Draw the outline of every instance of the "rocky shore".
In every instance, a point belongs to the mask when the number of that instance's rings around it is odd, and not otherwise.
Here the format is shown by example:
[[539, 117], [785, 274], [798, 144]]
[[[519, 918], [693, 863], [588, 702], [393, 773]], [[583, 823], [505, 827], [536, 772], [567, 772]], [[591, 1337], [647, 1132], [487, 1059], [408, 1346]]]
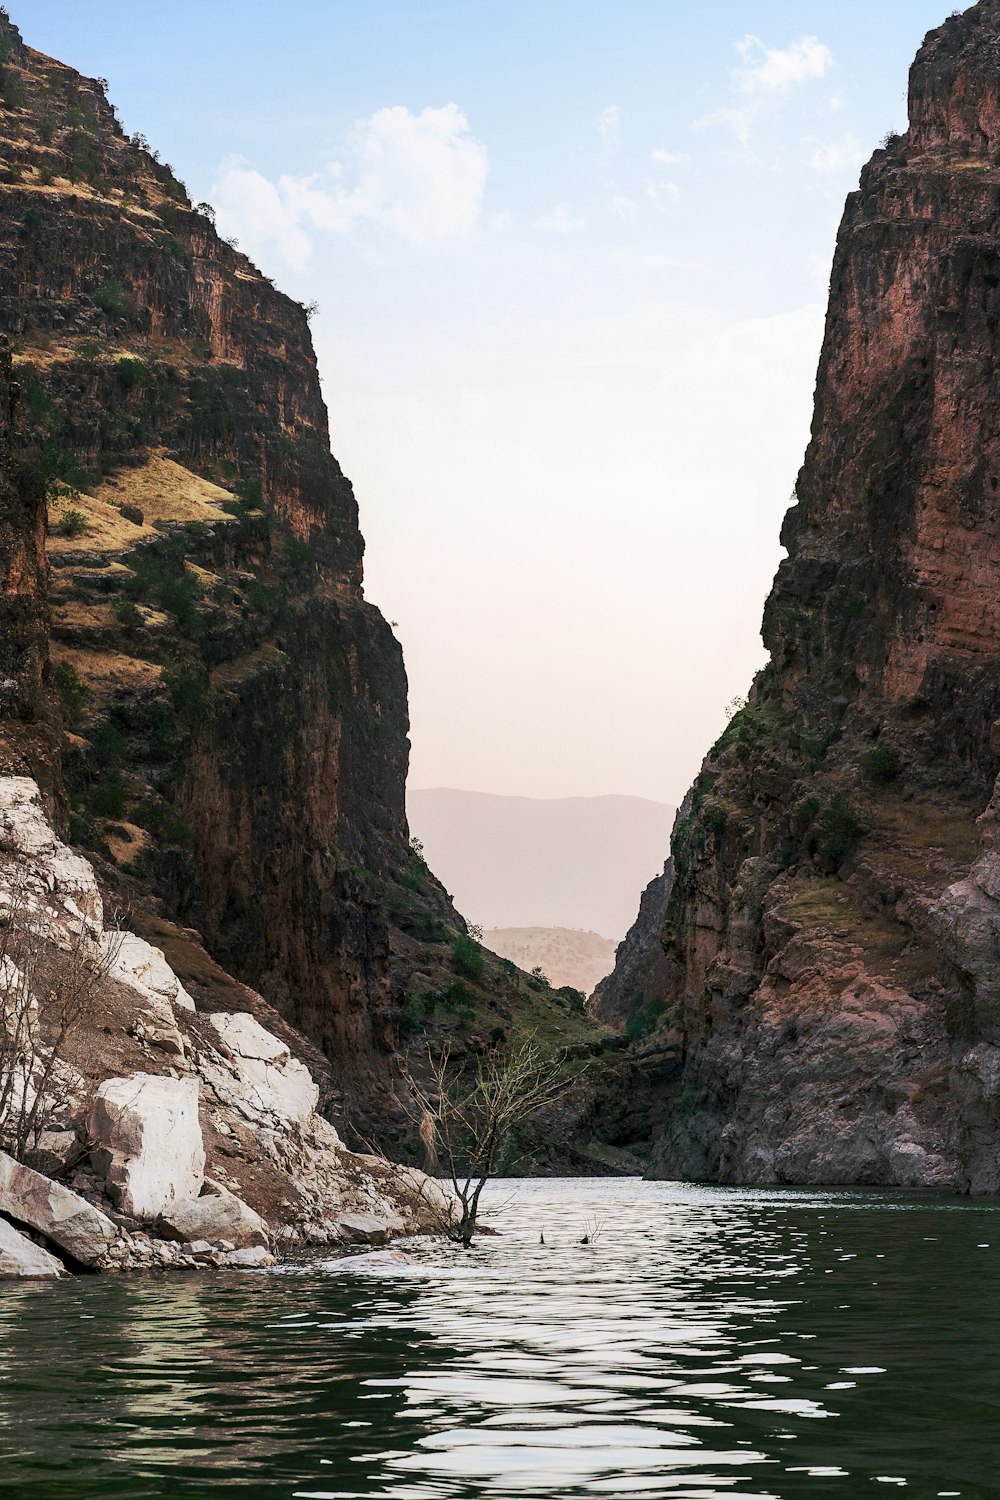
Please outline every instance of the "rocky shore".
[[[274, 1264], [277, 1255], [303, 1245], [379, 1245], [395, 1237], [438, 1230], [448, 1205], [438, 1184], [418, 1171], [346, 1150], [334, 1127], [317, 1112], [320, 1088], [290, 1047], [248, 1010], [200, 1011], [159, 950], [131, 931], [109, 926], [92, 866], [59, 839], [46, 819], [37, 785], [27, 777], [1, 777], [0, 782], [0, 1022], [0, 1141], [21, 1138], [20, 1160], [0, 1151], [0, 1275], [52, 1276], [75, 1270], [118, 1272], [145, 1268], [260, 1267]], [[67, 995], [79, 995], [80, 1003], [67, 1015]]]

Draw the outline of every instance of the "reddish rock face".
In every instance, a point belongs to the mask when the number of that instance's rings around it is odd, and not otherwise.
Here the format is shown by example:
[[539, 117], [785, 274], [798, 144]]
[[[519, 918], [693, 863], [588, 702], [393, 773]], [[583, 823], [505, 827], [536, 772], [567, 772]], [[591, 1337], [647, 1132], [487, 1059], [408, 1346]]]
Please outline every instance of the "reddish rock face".
[[[910, 73], [910, 130], [875, 153], [848, 201], [837, 241], [811, 440], [781, 537], [788, 550], [765, 609], [763, 634], [771, 656], [742, 711], [707, 757], [674, 838], [656, 983], [684, 1037], [685, 1072], [659, 1152], [661, 1170], [733, 1180], [875, 1182], [1000, 1189], [1000, 1007], [994, 951], [1000, 951], [1000, 878], [994, 877], [993, 808], [981, 826], [999, 765], [993, 724], [1000, 712], [1000, 2], [985, 0], [928, 35]], [[618, 966], [640, 968], [648, 911]], [[621, 1010], [620, 981], [605, 981], [608, 1006]]]

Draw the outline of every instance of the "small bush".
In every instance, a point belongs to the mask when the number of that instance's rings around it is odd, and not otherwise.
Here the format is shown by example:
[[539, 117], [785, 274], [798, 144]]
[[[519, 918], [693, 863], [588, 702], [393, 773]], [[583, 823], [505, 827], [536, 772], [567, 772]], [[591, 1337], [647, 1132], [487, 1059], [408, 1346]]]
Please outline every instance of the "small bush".
[[94, 816], [119, 819], [124, 816], [127, 803], [126, 790], [120, 773], [114, 770], [101, 780], [92, 785], [86, 796], [87, 807]]
[[894, 747], [887, 745], [875, 745], [861, 757], [861, 766], [865, 776], [877, 783], [886, 784], [897, 780], [902, 770], [902, 757]]
[[67, 538], [76, 538], [84, 534], [89, 529], [86, 515], [78, 509], [70, 507], [60, 513], [58, 524], [60, 533]]
[[73, 726], [78, 724], [84, 708], [89, 697], [89, 692], [71, 663], [63, 661], [55, 663], [52, 673], [52, 678], [60, 697], [64, 714], [69, 724]]
[[126, 748], [126, 740], [119, 726], [112, 719], [102, 719], [88, 731], [95, 760], [101, 765], [110, 765], [123, 760]]
[[139, 384], [146, 374], [146, 366], [142, 360], [131, 356], [122, 356], [117, 361], [115, 367], [116, 380], [121, 389], [128, 391], [132, 390]]
[[452, 965], [457, 972], [473, 979], [481, 979], [484, 969], [484, 957], [480, 944], [470, 937], [461, 934], [452, 942]]
[[308, 543], [294, 536], [290, 536], [283, 542], [283, 552], [286, 559], [295, 567], [302, 567], [312, 559], [312, 551]]
[[108, 316], [118, 319], [124, 318], [134, 311], [135, 305], [133, 297], [119, 278], [112, 278], [98, 286], [91, 295], [98, 308]]
[[126, 629], [131, 630], [140, 628], [144, 623], [141, 611], [133, 601], [127, 598], [119, 597], [112, 602], [112, 610], [120, 624]]
[[841, 792], [835, 792], [823, 808], [817, 819], [817, 826], [820, 831], [818, 853], [825, 864], [834, 869], [853, 851], [865, 830], [866, 825], [861, 814]]
[[193, 836], [193, 830], [172, 809], [161, 803], [150, 801], [143, 801], [133, 807], [131, 817], [133, 822], [164, 842], [180, 844], [189, 842]]
[[475, 1013], [475, 1002], [473, 994], [461, 980], [457, 980], [448, 985], [441, 997], [443, 1001], [456, 1015], [457, 1019], [467, 1021], [471, 1020]]
[[194, 666], [185, 662], [168, 663], [162, 670], [161, 678], [179, 715], [188, 721], [195, 722], [204, 715], [209, 705], [208, 687], [203, 674]]

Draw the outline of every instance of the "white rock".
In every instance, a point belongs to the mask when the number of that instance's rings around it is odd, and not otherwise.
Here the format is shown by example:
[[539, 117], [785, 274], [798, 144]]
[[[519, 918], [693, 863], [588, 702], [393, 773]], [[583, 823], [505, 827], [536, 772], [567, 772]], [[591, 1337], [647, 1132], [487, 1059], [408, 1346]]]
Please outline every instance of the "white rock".
[[131, 987], [151, 1001], [166, 1001], [170, 1006], [194, 1013], [194, 1002], [168, 964], [162, 951], [131, 932], [108, 932], [105, 936], [106, 949], [113, 956], [109, 970], [110, 976]]
[[64, 1268], [57, 1258], [20, 1233], [4, 1219], [0, 1219], [0, 1278], [18, 1277], [55, 1278], [64, 1274]]
[[238, 1249], [224, 1256], [224, 1262], [226, 1266], [243, 1269], [257, 1269], [273, 1266], [277, 1264], [275, 1257], [267, 1250], [260, 1246], [251, 1247]]
[[335, 1222], [341, 1237], [353, 1243], [364, 1243], [374, 1245], [382, 1245], [388, 1241], [390, 1234], [390, 1225], [387, 1219], [364, 1213], [349, 1213], [338, 1216]]
[[[231, 1056], [231, 1065], [238, 1085], [235, 1094], [222, 1085], [222, 1092], [249, 1118], [269, 1113], [289, 1122], [305, 1122], [315, 1111], [319, 1098], [319, 1090], [305, 1065], [292, 1057], [287, 1046], [258, 1023], [249, 1013], [212, 1013], [208, 1018]], [[220, 1093], [219, 1079], [213, 1074], [213, 1084]]]
[[0, 1152], [0, 1211], [39, 1232], [82, 1265], [93, 1265], [118, 1239], [118, 1229], [109, 1218], [73, 1191]]
[[167, 1236], [183, 1241], [205, 1240], [218, 1247], [227, 1242], [230, 1249], [269, 1245], [269, 1236], [266, 1222], [240, 1198], [214, 1182], [211, 1190], [195, 1198], [180, 1200], [167, 1208], [160, 1216], [160, 1230]]
[[97, 1147], [91, 1156], [98, 1171], [104, 1174], [109, 1192], [127, 1214], [140, 1219], [154, 1219], [177, 1200], [197, 1197], [204, 1181], [205, 1152], [198, 1115], [199, 1085], [195, 1078], [176, 1079], [138, 1073], [128, 1077], [108, 1079], [100, 1085], [92, 1112], [91, 1131]]

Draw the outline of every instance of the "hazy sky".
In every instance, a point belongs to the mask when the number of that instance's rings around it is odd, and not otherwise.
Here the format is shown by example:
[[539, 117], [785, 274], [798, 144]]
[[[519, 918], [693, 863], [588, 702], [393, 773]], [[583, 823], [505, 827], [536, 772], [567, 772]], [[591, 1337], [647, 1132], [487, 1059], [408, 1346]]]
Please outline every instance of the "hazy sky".
[[220, 223], [292, 295], [321, 304], [314, 329], [336, 454], [356, 485], [367, 544], [366, 592], [398, 626], [409, 672], [413, 747], [411, 784], [540, 796], [630, 793], [676, 802], [762, 657], [759, 615], [779, 554], [777, 534], [805, 445], [833, 241], [845, 194], [883, 133], [904, 124], [907, 68], [924, 32], [952, 9], [951, 0], [716, 0], [712, 5], [664, 0], [368, 0], [174, 0], [170, 6], [105, 0], [7, 0], [29, 43], [108, 80], [127, 129], [145, 132], [198, 198], [216, 203]]

